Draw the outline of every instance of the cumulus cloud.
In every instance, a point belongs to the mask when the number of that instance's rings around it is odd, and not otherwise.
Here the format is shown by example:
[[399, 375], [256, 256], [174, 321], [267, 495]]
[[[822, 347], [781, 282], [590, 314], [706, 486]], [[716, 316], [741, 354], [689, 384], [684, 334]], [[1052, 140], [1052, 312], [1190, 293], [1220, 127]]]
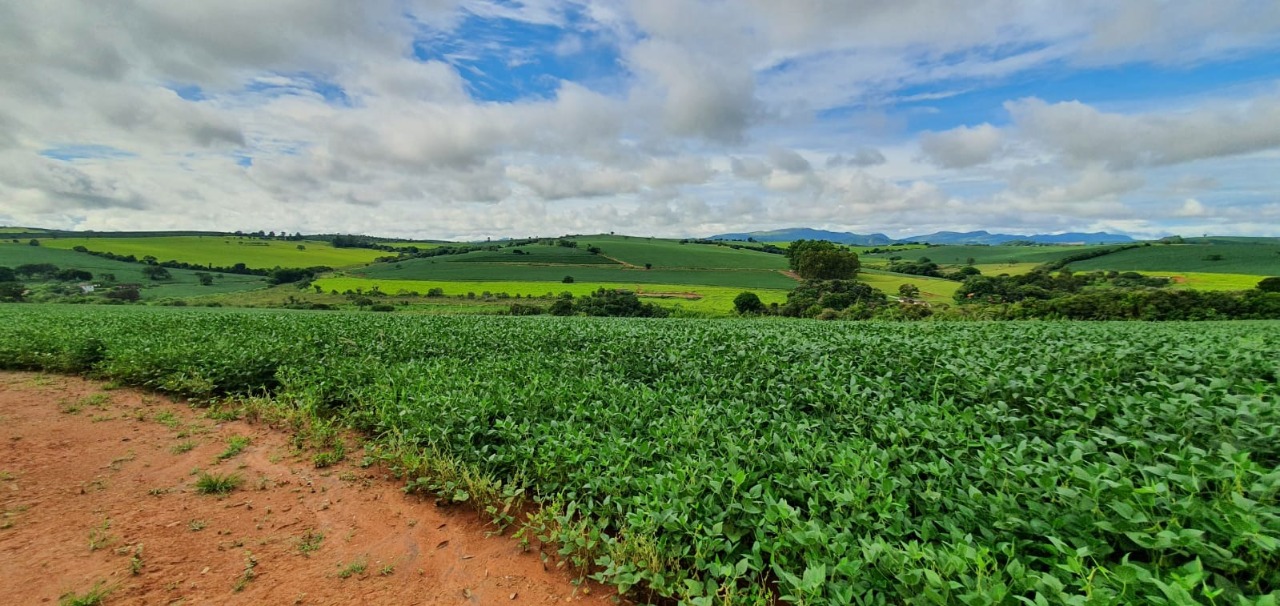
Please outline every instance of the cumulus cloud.
[[[104, 3], [49, 0], [0, 5], [0, 222], [100, 229], [163, 228], [337, 230], [412, 236], [463, 237], [632, 228], [671, 236], [799, 223], [905, 230], [926, 219], [955, 229], [979, 216], [1008, 225], [1024, 220], [1065, 227], [1136, 220], [1130, 207], [1163, 195], [1185, 200], [1176, 212], [1199, 221], [1250, 215], [1221, 192], [1248, 190], [1255, 216], [1272, 216], [1260, 200], [1276, 191], [1249, 162], [1280, 147], [1280, 103], [1272, 90], [1220, 102], [1190, 97], [1159, 111], [1024, 99], [1007, 102], [1008, 125], [970, 124], [940, 111], [927, 122], [935, 132], [911, 135], [920, 115], [902, 112], [1037, 70], [1143, 62], [1183, 67], [1280, 49], [1280, 6], [1261, 0], [1225, 0], [1219, 3], [974, 1], [961, 4], [927, 0], [884, 2], [809, 0], [797, 3], [622, 0], [600, 3], [469, 0], [229, 0], [212, 4], [138, 0]], [[464, 61], [477, 40], [499, 45], [504, 62]], [[487, 98], [477, 80], [509, 78], [514, 98]], [[513, 32], [537, 31], [528, 41]]]
[[954, 169], [970, 167], [988, 162], [997, 156], [1005, 144], [1003, 131], [993, 126], [985, 123], [974, 127], [962, 127], [942, 132], [926, 132], [920, 136], [920, 147], [927, 158], [940, 167]]
[[1074, 163], [1104, 162], [1115, 168], [1177, 164], [1207, 158], [1242, 154], [1280, 146], [1280, 97], [1268, 95], [1237, 104], [1222, 103], [1180, 112], [1155, 112], [1133, 115], [1107, 113], [1077, 101], [1050, 104], [1040, 99], [1031, 98], [1005, 103], [1021, 136]]
[[840, 154], [829, 156], [826, 161], [826, 166], [830, 168], [843, 166], [866, 167], [874, 166], [886, 163], [886, 158], [879, 150], [869, 147], [860, 147], [854, 151], [851, 155], [847, 156]]

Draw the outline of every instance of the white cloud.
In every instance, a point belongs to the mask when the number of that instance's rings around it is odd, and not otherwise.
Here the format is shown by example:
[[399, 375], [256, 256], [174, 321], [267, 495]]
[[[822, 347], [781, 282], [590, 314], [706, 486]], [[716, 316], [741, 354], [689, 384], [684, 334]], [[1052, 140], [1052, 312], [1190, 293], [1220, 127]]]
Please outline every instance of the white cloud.
[[[1273, 88], [1209, 99], [1188, 96], [1158, 110], [1024, 99], [1007, 103], [1008, 125], [983, 123], [911, 136], [908, 130], [922, 114], [904, 115], [897, 104], [935, 102], [1038, 70], [1148, 62], [1182, 67], [1280, 48], [1280, 4], [1256, 0], [1225, 0], [1219, 3], [1104, 2], [802, 0], [794, 3], [649, 0], [590, 2], [454, 0], [227, 0], [213, 4], [141, 0], [105, 3], [47, 0], [0, 5], [0, 221], [52, 227], [332, 230], [442, 237], [632, 229], [666, 235], [706, 234], [715, 229], [805, 223], [906, 232], [950, 228], [1035, 225], [1068, 228], [1104, 224], [1143, 229], [1143, 206], [1234, 229], [1268, 218], [1277, 187], [1260, 175], [1280, 148], [1280, 104]], [[467, 74], [445, 60], [423, 60], [414, 52], [467, 35], [454, 28], [483, 19], [505, 19], [562, 31], [538, 43], [559, 62], [594, 53], [616, 58], [615, 72], [574, 82], [556, 79], [572, 69], [540, 75], [551, 92], [502, 103], [478, 99]], [[65, 162], [41, 155], [79, 146], [119, 152]], [[500, 47], [512, 65], [536, 66], [533, 47]], [[929, 119], [963, 122], [942, 112]]]
[[984, 123], [975, 127], [962, 127], [942, 132], [927, 132], [921, 135], [920, 140], [921, 149], [929, 160], [941, 167], [954, 169], [970, 167], [988, 162], [995, 158], [1005, 145], [1004, 136], [1001, 130], [989, 124]]

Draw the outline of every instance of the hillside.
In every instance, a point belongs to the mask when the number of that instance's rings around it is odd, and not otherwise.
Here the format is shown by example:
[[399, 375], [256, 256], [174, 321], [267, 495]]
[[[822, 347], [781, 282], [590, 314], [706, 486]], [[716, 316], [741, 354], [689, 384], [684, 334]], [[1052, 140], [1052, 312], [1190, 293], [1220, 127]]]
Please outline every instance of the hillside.
[[1077, 271], [1112, 270], [1121, 271], [1143, 271], [1194, 272], [1263, 275], [1280, 275], [1280, 240], [1231, 240], [1215, 239], [1204, 243], [1174, 244], [1159, 244], [1141, 247], [1071, 264], [1070, 268]]
[[312, 240], [296, 241], [268, 240], [245, 236], [223, 235], [203, 236], [173, 236], [102, 238], [52, 238], [40, 240], [42, 246], [70, 250], [80, 245], [93, 252], [109, 252], [118, 255], [132, 255], [139, 259], [150, 255], [160, 262], [171, 260], [199, 265], [230, 267], [240, 263], [251, 269], [270, 269], [276, 267], [310, 267], [315, 266], [346, 267], [367, 263], [388, 253], [380, 251], [358, 248], [334, 248], [330, 242]]
[[[20, 265], [50, 263], [61, 269], [77, 269], [90, 272], [95, 277], [90, 282], [101, 285], [122, 284], [141, 284], [140, 295], [145, 300], [168, 298], [185, 298], [258, 289], [267, 286], [266, 280], [259, 276], [228, 274], [214, 274], [213, 283], [207, 286], [201, 284], [195, 270], [168, 269], [171, 279], [162, 281], [149, 280], [143, 273], [144, 264], [111, 260], [83, 253], [44, 246], [30, 246], [26, 243], [16, 244], [6, 240], [0, 242], [0, 266], [14, 268]], [[27, 286], [33, 286], [41, 281], [26, 280]]]

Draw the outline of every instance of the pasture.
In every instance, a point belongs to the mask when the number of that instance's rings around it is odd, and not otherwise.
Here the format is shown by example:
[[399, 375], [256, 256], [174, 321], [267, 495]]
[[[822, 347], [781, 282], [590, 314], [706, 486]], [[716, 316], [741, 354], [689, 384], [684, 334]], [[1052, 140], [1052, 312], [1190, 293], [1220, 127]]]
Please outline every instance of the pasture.
[[327, 277], [316, 280], [313, 284], [325, 292], [370, 291], [376, 288], [384, 294], [413, 293], [424, 295], [434, 288], [442, 289], [444, 295], [452, 297], [466, 296], [470, 293], [482, 298], [486, 292], [495, 296], [499, 293], [529, 297], [557, 296], [566, 291], [577, 297], [590, 294], [601, 288], [633, 291], [644, 300], [668, 307], [678, 306], [687, 310], [716, 315], [730, 315], [733, 310], [733, 299], [744, 290], [755, 292], [765, 304], [785, 302], [787, 291], [778, 289], [747, 289], [719, 286], [659, 283], [576, 281], [572, 283], [529, 281], [461, 281], [391, 280], [348, 277]]
[[15, 244], [0, 240], [0, 265], [12, 268], [25, 264], [51, 263], [62, 269], [78, 269], [91, 272], [95, 279], [89, 282], [105, 284], [104, 274], [115, 275], [114, 283], [125, 284], [133, 283], [141, 285], [140, 295], [145, 301], [166, 298], [187, 298], [252, 290], [266, 286], [266, 279], [260, 276], [229, 274], [214, 274], [213, 284], [207, 286], [201, 285], [195, 270], [169, 269], [171, 280], [152, 281], [141, 272], [146, 265], [112, 260], [74, 251], [45, 246], [32, 247], [25, 243]]
[[121, 256], [133, 255], [139, 259], [151, 255], [161, 262], [171, 260], [192, 264], [230, 267], [242, 262], [248, 268], [269, 269], [276, 267], [301, 267], [326, 266], [338, 268], [364, 264], [389, 254], [383, 251], [355, 248], [334, 248], [329, 242], [267, 240], [229, 235], [225, 236], [180, 236], [105, 238], [61, 238], [41, 240], [42, 246], [70, 250], [79, 245], [96, 252], [110, 252]]

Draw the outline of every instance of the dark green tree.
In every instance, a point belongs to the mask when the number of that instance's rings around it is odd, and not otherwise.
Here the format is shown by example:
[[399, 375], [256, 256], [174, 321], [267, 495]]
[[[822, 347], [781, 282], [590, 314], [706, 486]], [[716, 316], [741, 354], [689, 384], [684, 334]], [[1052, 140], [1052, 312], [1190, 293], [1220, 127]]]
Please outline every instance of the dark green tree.
[[860, 268], [860, 262], [856, 254], [827, 241], [815, 240], [797, 240], [786, 250], [790, 266], [803, 280], [852, 280]]
[[765, 313], [767, 308], [755, 293], [751, 292], [743, 292], [736, 296], [733, 303], [736, 312], [742, 315], [757, 315]]
[[172, 278], [171, 274], [166, 268], [156, 265], [150, 265], [142, 269], [142, 274], [146, 277], [154, 281], [159, 281], [168, 280]]
[[1258, 282], [1255, 289], [1265, 292], [1280, 293], [1280, 277], [1267, 277]]

